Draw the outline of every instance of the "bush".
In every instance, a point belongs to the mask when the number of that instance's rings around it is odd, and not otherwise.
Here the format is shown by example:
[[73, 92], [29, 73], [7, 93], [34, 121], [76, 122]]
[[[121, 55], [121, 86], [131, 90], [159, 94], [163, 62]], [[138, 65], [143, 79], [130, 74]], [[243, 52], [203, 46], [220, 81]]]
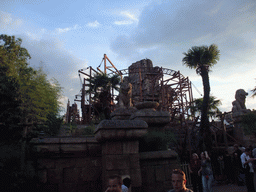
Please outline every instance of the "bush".
[[167, 150], [170, 143], [176, 142], [176, 140], [174, 134], [170, 131], [150, 131], [140, 140], [140, 144], [139, 148], [140, 152], [156, 151]]
[[88, 126], [83, 129], [82, 135], [87, 136], [94, 136], [95, 125], [93, 124], [92, 124]]

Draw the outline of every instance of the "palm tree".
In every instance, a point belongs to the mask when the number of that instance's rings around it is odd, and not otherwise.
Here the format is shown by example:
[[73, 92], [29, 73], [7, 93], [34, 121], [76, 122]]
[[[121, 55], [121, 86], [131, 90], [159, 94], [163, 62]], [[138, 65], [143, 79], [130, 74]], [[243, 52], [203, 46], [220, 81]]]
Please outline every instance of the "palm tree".
[[210, 90], [209, 76], [208, 73], [210, 68], [216, 64], [219, 59], [220, 52], [218, 49], [217, 45], [213, 44], [208, 47], [209, 46], [195, 46], [190, 49], [189, 49], [187, 53], [182, 53], [186, 56], [182, 59], [183, 64], [192, 69], [196, 69], [196, 73], [200, 75], [201, 75], [203, 83], [204, 93], [202, 106], [201, 113], [200, 136], [199, 146], [204, 146], [201, 144], [205, 143], [206, 149], [211, 149], [211, 135], [209, 125], [208, 112], [209, 108]]
[[89, 90], [86, 91], [94, 94], [94, 98], [93, 98], [96, 105], [97, 106], [101, 106], [97, 109], [100, 114], [101, 111], [104, 112], [105, 118], [108, 119], [110, 118], [111, 109], [110, 108], [111, 102], [113, 98], [111, 98], [111, 89], [113, 94], [113, 90], [118, 90], [119, 88], [120, 83], [120, 79], [119, 75], [115, 74], [113, 76], [109, 77], [107, 74], [103, 73], [98, 73], [93, 76], [95, 77], [91, 79], [87, 79], [90, 83]]
[[[210, 96], [209, 101], [209, 109], [208, 114], [210, 118], [211, 116], [212, 120], [214, 116], [215, 118], [217, 114], [221, 112], [220, 111], [218, 107], [219, 106], [221, 105], [221, 101], [216, 99], [216, 97], [214, 96]], [[203, 98], [196, 98], [198, 99], [194, 99], [189, 108], [191, 112], [192, 115], [193, 113], [194, 117], [196, 113], [197, 114], [201, 115], [201, 111], [203, 102]]]

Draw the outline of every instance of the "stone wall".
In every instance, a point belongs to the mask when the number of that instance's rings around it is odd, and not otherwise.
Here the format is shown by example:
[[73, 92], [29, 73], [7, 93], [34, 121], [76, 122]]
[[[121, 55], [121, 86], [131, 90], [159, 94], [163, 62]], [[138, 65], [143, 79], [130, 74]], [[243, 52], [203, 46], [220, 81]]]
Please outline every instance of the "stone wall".
[[39, 179], [39, 188], [43, 191], [62, 191], [60, 192], [84, 191], [82, 192], [89, 191], [94, 192], [102, 191], [102, 187], [101, 176], [102, 171], [101, 152], [101, 145], [92, 137], [88, 137], [86, 138], [53, 138], [33, 139], [31, 143], [32, 145], [33, 152], [32, 156], [34, 161], [35, 171]]
[[[137, 148], [138, 142], [127, 141], [123, 142], [116, 141], [112, 143], [108, 141], [108, 145], [102, 145], [93, 137], [82, 138], [53, 138], [33, 139], [31, 143], [33, 151], [30, 155], [30, 159], [34, 159], [35, 172], [39, 179], [39, 188], [43, 191], [55, 191], [68, 192], [77, 191], [75, 192], [86, 191], [94, 192], [104, 191], [106, 186], [106, 182], [103, 176], [104, 168], [105, 168], [107, 172], [113, 174], [117, 173], [123, 175], [130, 175], [132, 180], [133, 191], [137, 191], [135, 186], [143, 184], [139, 191], [151, 192], [166, 191], [172, 188], [171, 183], [171, 170], [179, 167], [177, 159], [177, 153], [171, 150], [165, 151], [148, 152], [138, 153]], [[102, 161], [103, 156], [108, 159]]]
[[177, 157], [178, 157], [177, 153], [171, 150], [167, 150], [169, 151], [162, 151], [146, 152], [140, 153], [140, 163], [142, 178], [142, 192], [161, 192], [170, 190], [172, 188], [171, 179], [171, 173], [173, 169], [180, 168], [180, 165], [178, 164]]

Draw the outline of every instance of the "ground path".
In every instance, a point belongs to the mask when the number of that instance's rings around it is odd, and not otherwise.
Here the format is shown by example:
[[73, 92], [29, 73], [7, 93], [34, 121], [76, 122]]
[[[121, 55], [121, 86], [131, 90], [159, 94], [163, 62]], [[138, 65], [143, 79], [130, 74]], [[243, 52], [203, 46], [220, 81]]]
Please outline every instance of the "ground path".
[[228, 185], [214, 185], [213, 187], [213, 191], [216, 192], [247, 192], [246, 186], [229, 185]]

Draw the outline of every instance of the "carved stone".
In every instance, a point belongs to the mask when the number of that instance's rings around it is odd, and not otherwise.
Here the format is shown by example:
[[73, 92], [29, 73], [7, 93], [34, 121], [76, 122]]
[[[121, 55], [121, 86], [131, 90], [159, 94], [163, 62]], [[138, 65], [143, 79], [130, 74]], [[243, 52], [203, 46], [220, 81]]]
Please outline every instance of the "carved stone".
[[129, 120], [130, 116], [138, 110], [134, 107], [124, 108], [126, 107], [120, 107], [122, 108], [117, 108], [116, 110], [112, 112], [110, 116], [111, 116], [111, 120]]
[[235, 97], [236, 100], [232, 102], [233, 107], [232, 108], [232, 117], [234, 124], [233, 133], [235, 138], [241, 143], [245, 141], [245, 138], [242, 123], [241, 125], [242, 117], [242, 116], [250, 112], [252, 110], [246, 109], [245, 103], [246, 97], [249, 94], [242, 89], [238, 89], [236, 92]]
[[240, 116], [247, 113], [251, 111], [252, 110], [246, 109], [245, 102], [246, 96], [249, 94], [242, 89], [238, 89], [236, 92], [235, 97], [236, 100], [232, 102], [233, 107], [232, 108], [232, 115], [234, 120], [240, 120], [239, 116]]
[[124, 107], [129, 108], [127, 107], [132, 107], [132, 103], [131, 99], [132, 97], [132, 85], [129, 81], [129, 78], [128, 77], [124, 77], [124, 79], [120, 86], [119, 99], [119, 107]]
[[139, 109], [135, 113], [131, 115], [130, 119], [133, 120], [142, 120], [146, 122], [149, 126], [149, 128], [151, 127], [155, 127], [159, 128], [162, 127], [170, 122], [170, 115], [168, 112], [164, 111], [156, 111], [155, 107], [156, 108], [157, 108], [159, 104], [156, 102], [148, 102], [150, 101], [136, 104], [136, 107]]

